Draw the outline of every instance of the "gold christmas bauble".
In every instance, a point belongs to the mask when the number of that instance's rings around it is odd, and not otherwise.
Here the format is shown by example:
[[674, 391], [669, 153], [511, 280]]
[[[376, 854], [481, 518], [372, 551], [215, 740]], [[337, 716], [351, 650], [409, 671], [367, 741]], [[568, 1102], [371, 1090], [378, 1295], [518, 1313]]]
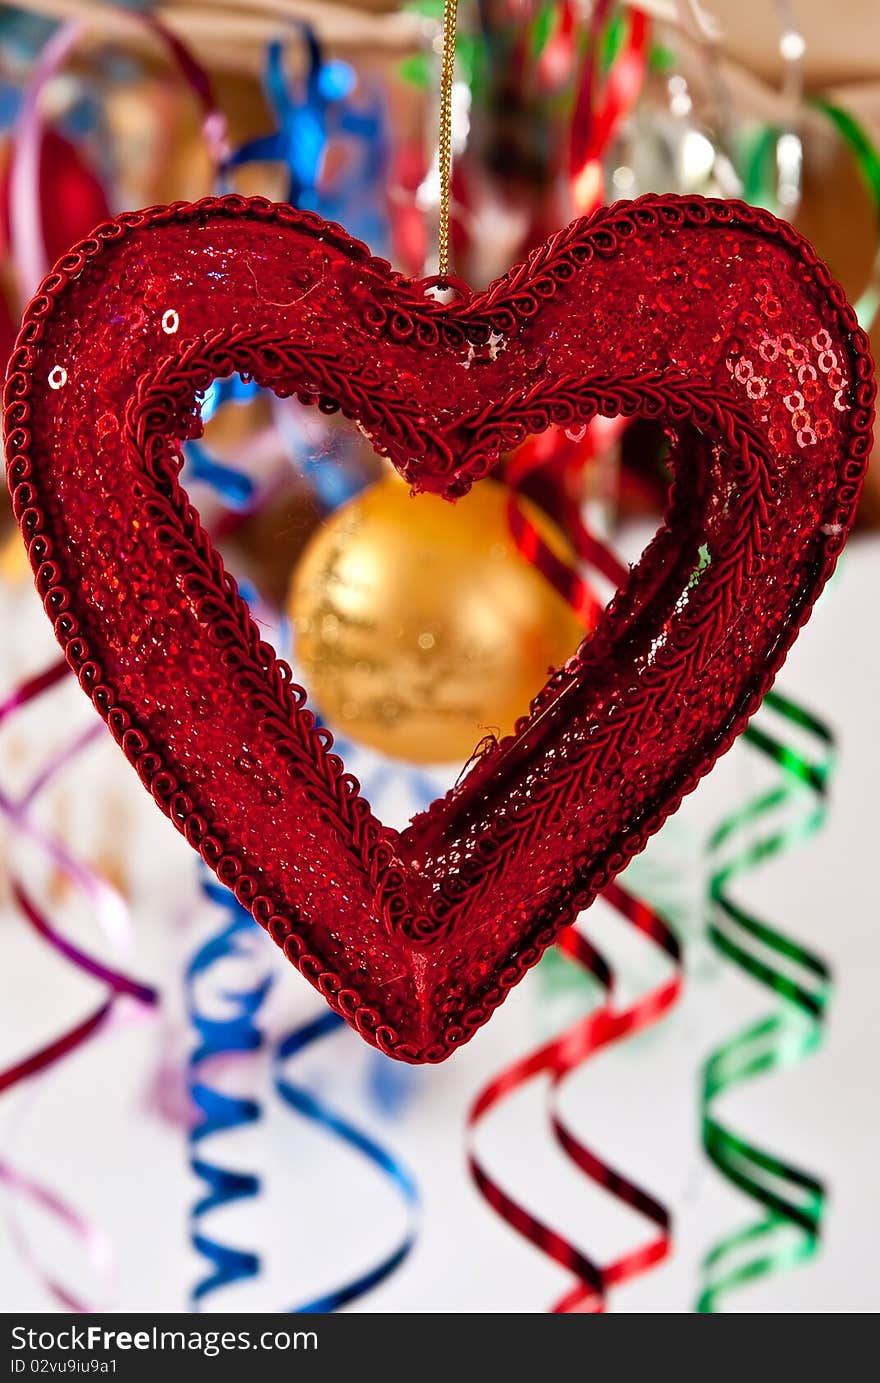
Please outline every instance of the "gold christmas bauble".
[[[287, 603], [295, 638], [296, 665], [315, 708], [328, 725], [356, 741], [403, 760], [423, 764], [465, 760], [484, 736], [507, 734], [547, 678], [576, 648], [584, 631], [570, 608], [539, 571], [517, 552], [508, 527], [508, 489], [491, 480], [481, 481], [455, 505], [434, 496], [414, 496], [396, 476], [380, 480], [333, 514], [309, 542], [295, 570]], [[560, 531], [533, 505], [520, 501], [534, 525], [559, 556], [572, 557]]]

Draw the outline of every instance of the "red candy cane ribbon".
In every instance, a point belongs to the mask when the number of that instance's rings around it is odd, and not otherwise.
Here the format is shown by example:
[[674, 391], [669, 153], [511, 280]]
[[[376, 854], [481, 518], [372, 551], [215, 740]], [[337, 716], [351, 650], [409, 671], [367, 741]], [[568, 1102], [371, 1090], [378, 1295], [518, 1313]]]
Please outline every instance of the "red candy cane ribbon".
[[[614, 882], [603, 895], [623, 919], [660, 948], [673, 964], [673, 977], [626, 1008], [616, 1007], [614, 973], [606, 960], [574, 926], [561, 935], [559, 950], [603, 985], [607, 1000], [556, 1038], [504, 1070], [483, 1088], [468, 1113], [470, 1171], [480, 1192], [502, 1219], [539, 1249], [574, 1274], [577, 1283], [553, 1306], [554, 1313], [604, 1312], [608, 1291], [658, 1264], [669, 1253], [671, 1216], [659, 1201], [601, 1159], [572, 1132], [560, 1113], [561, 1088], [569, 1075], [607, 1045], [625, 1039], [662, 1018], [679, 998], [683, 981], [680, 949], [676, 936], [656, 912]], [[541, 1074], [550, 1076], [548, 1121], [557, 1144], [579, 1170], [643, 1215], [656, 1230], [637, 1250], [602, 1265], [518, 1203], [487, 1172], [472, 1147], [475, 1128], [500, 1101]], [[548, 543], [517, 500], [535, 479], [545, 486], [544, 507], [556, 518], [574, 548], [576, 558], [618, 586], [627, 572], [615, 555], [591, 533], [583, 518], [578, 490], [585, 467], [618, 439], [623, 425], [619, 420], [598, 419], [576, 437], [553, 431], [528, 440], [508, 462], [505, 478], [510, 490], [507, 521], [517, 550], [538, 569], [590, 629], [595, 625], [604, 605], [589, 582]], [[588, 47], [580, 79], [571, 130], [569, 181], [573, 205], [583, 215], [597, 208], [603, 201], [602, 159], [625, 118], [635, 104], [644, 80], [650, 36], [650, 22], [640, 10], [627, 11], [625, 40], [599, 95], [600, 41], [612, 8], [611, 0], [598, 0], [591, 17]]]
[[[587, 45], [579, 79], [569, 138], [569, 187], [573, 208], [581, 215], [588, 215], [602, 205], [604, 197], [603, 159], [640, 94], [646, 74], [651, 34], [650, 20], [642, 11], [629, 7], [621, 17], [625, 30], [621, 47], [601, 85], [601, 48], [608, 21], [617, 7], [615, 0], [597, 0], [590, 19]], [[573, 544], [577, 558], [619, 584], [619, 563], [591, 534], [582, 517], [580, 499], [575, 488], [587, 465], [616, 442], [625, 428], [627, 420], [598, 418], [574, 435], [550, 432], [528, 439], [507, 465], [506, 480], [514, 493], [527, 488], [530, 478], [538, 471], [549, 477], [554, 493], [550, 509]], [[594, 627], [603, 606], [586, 581], [552, 549], [511, 494], [508, 517], [515, 545], [572, 607], [587, 628]], [[568, 43], [572, 37], [573, 9], [564, 6], [557, 37]]]
[[628, 7], [625, 14], [626, 36], [600, 90], [601, 40], [607, 21], [614, 7], [614, 0], [597, 0], [590, 19], [589, 40], [578, 86], [570, 134], [568, 178], [573, 205], [579, 215], [587, 215], [602, 205], [604, 198], [603, 158], [625, 119], [635, 105], [644, 83], [650, 44], [651, 22], [641, 10]]
[[[469, 1166], [478, 1188], [499, 1215], [530, 1242], [575, 1274], [577, 1284], [556, 1303], [555, 1312], [604, 1312], [607, 1290], [634, 1277], [665, 1258], [670, 1246], [670, 1215], [660, 1202], [597, 1157], [565, 1124], [559, 1111], [560, 1089], [568, 1075], [610, 1042], [621, 1040], [660, 1019], [677, 1000], [682, 984], [681, 955], [676, 937], [658, 915], [615, 883], [603, 895], [623, 918], [659, 946], [675, 965], [673, 978], [623, 1010], [615, 1008], [613, 971], [597, 950], [573, 927], [558, 942], [561, 951], [598, 981], [606, 991], [606, 1002], [545, 1046], [501, 1072], [478, 1096], [467, 1119], [470, 1133], [499, 1101], [540, 1074], [550, 1074], [549, 1123], [557, 1143], [582, 1172], [646, 1216], [658, 1231], [638, 1250], [603, 1266], [523, 1208], [489, 1176], [471, 1149]], [[517, 495], [539, 471], [549, 481], [551, 510], [574, 546], [576, 557], [618, 585], [625, 572], [618, 560], [586, 527], [575, 487], [587, 463], [619, 436], [620, 422], [598, 420], [576, 438], [552, 432], [529, 440], [510, 461], [505, 479], [511, 488], [508, 515], [511, 532], [517, 548], [568, 602], [588, 629], [594, 625], [604, 605], [585, 578], [550, 546], [517, 502]], [[650, 38], [650, 20], [638, 9], [627, 10], [625, 39], [600, 91], [600, 49], [603, 32], [613, 9], [613, 0], [598, 0], [591, 15], [588, 44], [579, 82], [570, 133], [569, 186], [574, 208], [583, 215], [602, 205], [604, 190], [602, 159], [639, 95], [644, 81]]]

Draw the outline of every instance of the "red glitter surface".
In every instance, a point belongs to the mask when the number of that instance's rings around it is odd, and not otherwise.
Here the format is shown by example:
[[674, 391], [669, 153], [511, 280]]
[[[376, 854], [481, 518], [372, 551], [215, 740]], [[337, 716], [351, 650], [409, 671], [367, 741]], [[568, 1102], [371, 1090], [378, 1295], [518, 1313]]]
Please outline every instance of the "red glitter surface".
[[[874, 385], [867, 345], [841, 292], [804, 240], [763, 211], [696, 198], [646, 197], [572, 224], [486, 292], [443, 306], [320, 218], [256, 200], [227, 198], [131, 214], [103, 227], [59, 262], [28, 309], [7, 378], [5, 419], [9, 483], [41, 596], [69, 662], [156, 802], [299, 968], [364, 1037], [404, 1061], [438, 1061], [467, 1040], [564, 927], [626, 863], [746, 725], [832, 569], [851, 522], [870, 446]], [[669, 427], [676, 473], [663, 526], [593, 634], [549, 682], [511, 736], [482, 755], [447, 796], [398, 833], [377, 821], [284, 666], [260, 636], [179, 484], [180, 439], [199, 434], [198, 392], [237, 369], [280, 393], [351, 417], [414, 486], [455, 497], [492, 469], [504, 451], [551, 424], [580, 427], [598, 413], [656, 417]]]

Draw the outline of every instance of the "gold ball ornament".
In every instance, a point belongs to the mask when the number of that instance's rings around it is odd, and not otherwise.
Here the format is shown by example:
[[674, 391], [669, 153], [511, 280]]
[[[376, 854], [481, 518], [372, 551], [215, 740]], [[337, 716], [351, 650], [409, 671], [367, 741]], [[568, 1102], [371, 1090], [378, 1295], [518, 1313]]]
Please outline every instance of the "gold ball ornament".
[[[508, 523], [508, 489], [487, 479], [454, 505], [434, 496], [414, 496], [395, 475], [378, 481], [337, 511], [310, 540], [294, 572], [287, 605], [294, 632], [297, 673], [302, 675], [312, 703], [328, 726], [358, 742], [410, 763], [431, 764], [466, 760], [486, 734], [506, 735], [553, 670], [575, 651], [585, 631], [570, 608], [541, 573], [516, 551]], [[531, 521], [559, 556], [572, 557], [563, 535], [532, 503], [519, 501]]]

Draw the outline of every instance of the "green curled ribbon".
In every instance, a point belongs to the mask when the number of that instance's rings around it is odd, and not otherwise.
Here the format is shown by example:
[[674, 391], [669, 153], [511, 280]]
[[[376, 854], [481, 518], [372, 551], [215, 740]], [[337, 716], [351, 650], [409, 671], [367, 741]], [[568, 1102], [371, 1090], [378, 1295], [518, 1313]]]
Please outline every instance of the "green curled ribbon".
[[[827, 100], [817, 99], [814, 103], [829, 119], [852, 152], [863, 180], [872, 199], [877, 218], [878, 236], [880, 236], [880, 152], [861, 123], [849, 112]], [[869, 283], [855, 304], [856, 314], [860, 324], [866, 331], [870, 329], [880, 309], [880, 246], [878, 246]]]
[[[873, 204], [877, 222], [878, 241], [880, 241], [880, 151], [863, 124], [846, 109], [822, 97], [815, 97], [809, 103], [827, 118], [853, 156], [863, 182]], [[774, 125], [762, 126], [744, 154], [743, 198], [749, 203], [767, 208], [781, 215], [786, 213], [777, 205], [770, 175], [773, 159], [782, 131]], [[857, 319], [864, 330], [869, 331], [880, 310], [880, 243], [878, 245], [869, 281], [855, 305]]]
[[[778, 692], [769, 693], [763, 705], [816, 744], [810, 756], [753, 723], [742, 737], [780, 770], [780, 782], [724, 819], [712, 835], [708, 849], [714, 864], [708, 887], [709, 939], [717, 950], [782, 1001], [776, 1011], [727, 1040], [711, 1054], [704, 1066], [701, 1110], [703, 1146], [717, 1170], [767, 1212], [757, 1221], [720, 1239], [703, 1260], [701, 1289], [696, 1308], [701, 1313], [715, 1312], [726, 1293], [810, 1259], [817, 1251], [827, 1190], [818, 1177], [751, 1143], [717, 1117], [718, 1098], [754, 1077], [794, 1065], [820, 1046], [832, 986], [830, 970], [821, 957], [744, 909], [732, 896], [732, 886], [760, 864], [810, 837], [825, 821], [835, 745], [831, 730], [805, 709]], [[781, 809], [792, 813], [781, 826], [768, 823]]]

